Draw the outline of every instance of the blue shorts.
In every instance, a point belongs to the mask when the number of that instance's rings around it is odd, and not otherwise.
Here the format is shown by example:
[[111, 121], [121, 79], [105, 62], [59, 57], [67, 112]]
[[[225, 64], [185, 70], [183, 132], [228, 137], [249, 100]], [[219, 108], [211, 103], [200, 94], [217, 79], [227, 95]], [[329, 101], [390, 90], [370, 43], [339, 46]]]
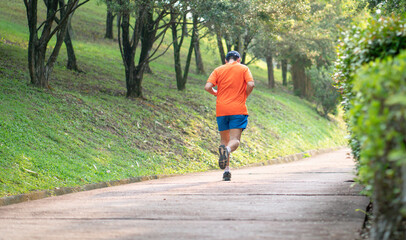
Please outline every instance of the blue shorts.
[[231, 129], [243, 129], [243, 130], [247, 127], [248, 121], [248, 115], [230, 115], [228, 116], [223, 116], [217, 117], [217, 119], [218, 127], [219, 131], [223, 131]]

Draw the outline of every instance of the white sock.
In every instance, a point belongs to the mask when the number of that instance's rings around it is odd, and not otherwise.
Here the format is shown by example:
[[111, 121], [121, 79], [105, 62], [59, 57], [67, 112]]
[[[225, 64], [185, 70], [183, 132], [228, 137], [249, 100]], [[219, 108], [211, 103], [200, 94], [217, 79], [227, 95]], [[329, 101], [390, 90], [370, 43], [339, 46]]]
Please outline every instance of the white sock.
[[225, 172], [229, 172], [230, 169], [228, 165], [227, 167], [226, 165]]
[[231, 148], [228, 146], [226, 146], [226, 150], [227, 148], [228, 153], [231, 153]]

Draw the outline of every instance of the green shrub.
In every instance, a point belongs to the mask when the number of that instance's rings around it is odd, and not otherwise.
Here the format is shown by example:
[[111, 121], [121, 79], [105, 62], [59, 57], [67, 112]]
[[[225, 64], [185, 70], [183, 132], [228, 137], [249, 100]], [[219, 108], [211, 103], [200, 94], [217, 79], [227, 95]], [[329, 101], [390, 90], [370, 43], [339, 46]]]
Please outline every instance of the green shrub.
[[[355, 26], [341, 36], [339, 43], [336, 63], [334, 77], [337, 87], [341, 93], [343, 106], [346, 111], [351, 109], [351, 100], [354, 96], [352, 89], [355, 72], [363, 65], [376, 59], [383, 59], [389, 56], [396, 56], [402, 49], [406, 49], [406, 19], [392, 16], [390, 17], [385, 17], [371, 18], [365, 26]], [[359, 140], [351, 136], [350, 145], [353, 151], [353, 155], [358, 159], [360, 150], [359, 145]], [[351, 132], [351, 128], [348, 130]]]
[[[396, 57], [406, 46], [406, 19], [394, 16], [387, 17], [371, 18], [365, 26], [359, 25], [354, 27], [342, 35], [339, 44], [334, 76], [336, 86], [341, 92], [343, 106], [347, 114], [347, 122], [351, 136], [350, 143], [354, 156], [358, 161], [358, 173], [359, 179], [366, 187], [368, 194], [372, 197], [374, 205], [374, 224], [372, 230], [372, 239], [406, 239], [406, 199], [405, 134], [405, 101], [405, 71], [406, 73], [405, 54], [394, 60], [387, 60], [381, 63], [383, 59]], [[375, 62], [369, 66], [363, 68], [368, 62]]]
[[[338, 102], [339, 95], [337, 91], [333, 86], [334, 82], [331, 77], [332, 73], [332, 69], [318, 68], [314, 67], [306, 71], [308, 76], [309, 76], [311, 81], [314, 93], [313, 99], [317, 105], [317, 110], [321, 116], [327, 117], [327, 114], [336, 111]], [[319, 110], [321, 107], [321, 111]]]
[[348, 112], [350, 126], [353, 134], [360, 142], [361, 151], [359, 161], [359, 178], [369, 191], [374, 203], [375, 228], [373, 228], [373, 239], [406, 239], [406, 50], [394, 59], [390, 58], [382, 62], [378, 60], [364, 67], [356, 74], [353, 89], [355, 95], [351, 102], [352, 108]]
[[360, 3], [362, 7], [363, 5], [368, 4], [368, 7], [372, 10], [370, 11], [375, 11], [378, 9], [382, 11], [385, 14], [389, 15], [393, 13], [400, 14], [404, 14], [406, 10], [406, 0], [364, 0]]

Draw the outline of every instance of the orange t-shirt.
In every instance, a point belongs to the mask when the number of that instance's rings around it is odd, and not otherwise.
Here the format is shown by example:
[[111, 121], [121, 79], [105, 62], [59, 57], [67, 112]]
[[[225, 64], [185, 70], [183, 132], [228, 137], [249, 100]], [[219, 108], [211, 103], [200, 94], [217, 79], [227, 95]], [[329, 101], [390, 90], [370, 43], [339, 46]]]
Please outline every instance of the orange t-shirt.
[[216, 113], [217, 117], [223, 116], [234, 115], [248, 115], [248, 111], [246, 105], [247, 93], [246, 95], [247, 82], [254, 81], [250, 71], [248, 67], [239, 63], [235, 61], [231, 63], [227, 63], [215, 69], [211, 74], [207, 82], [211, 82], [214, 86], [218, 86], [217, 90]]

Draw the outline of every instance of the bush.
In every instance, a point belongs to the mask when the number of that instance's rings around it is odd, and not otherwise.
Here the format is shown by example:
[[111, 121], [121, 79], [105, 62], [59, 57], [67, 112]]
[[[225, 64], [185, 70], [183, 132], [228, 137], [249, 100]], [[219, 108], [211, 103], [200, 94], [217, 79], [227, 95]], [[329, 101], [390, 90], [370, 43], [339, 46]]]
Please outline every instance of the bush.
[[406, 239], [406, 51], [394, 59], [390, 58], [382, 62], [378, 60], [362, 68], [355, 77], [353, 89], [355, 95], [351, 102], [352, 108], [348, 113], [350, 126], [353, 134], [360, 142], [361, 150], [359, 162], [359, 178], [369, 191], [374, 203], [375, 226], [372, 235], [372, 239]]
[[364, 4], [360, 3], [362, 4], [361, 6], [367, 3], [368, 3], [368, 7], [373, 11], [377, 9], [380, 9], [384, 14], [388, 14], [388, 15], [392, 13], [401, 14], [405, 13], [406, 9], [406, 1], [404, 0], [364, 0]]
[[[327, 117], [327, 114], [336, 111], [338, 102], [339, 95], [337, 91], [333, 86], [334, 82], [331, 77], [332, 73], [332, 69], [318, 68], [313, 67], [307, 71], [307, 76], [310, 77], [314, 93], [314, 100], [317, 104], [317, 110], [322, 116]], [[321, 113], [318, 109], [320, 108], [322, 109]]]
[[[394, 60], [387, 60], [381, 63], [383, 59], [396, 57], [406, 46], [406, 19], [394, 16], [369, 19], [365, 28], [357, 25], [341, 36], [338, 48], [338, 57], [336, 62], [334, 78], [336, 82], [336, 86], [341, 92], [343, 106], [348, 115], [347, 121], [351, 137], [350, 144], [354, 156], [358, 161], [358, 173], [359, 179], [365, 186], [373, 201], [375, 218], [372, 230], [372, 239], [406, 239], [406, 188], [405, 119], [406, 115], [405, 110], [406, 67], [404, 54]], [[372, 61], [376, 61], [368, 67], [362, 67]], [[357, 70], [364, 68], [356, 75]]]
[[[355, 72], [363, 65], [376, 59], [383, 59], [389, 56], [397, 56], [402, 49], [406, 49], [406, 20], [398, 17], [392, 16], [390, 17], [385, 17], [371, 18], [365, 27], [359, 26], [355, 26], [341, 36], [339, 41], [337, 58], [334, 72], [334, 79], [337, 87], [341, 93], [343, 107], [345, 111], [351, 109], [351, 100], [354, 96], [352, 89]], [[354, 158], [358, 159], [360, 149], [359, 140], [351, 136], [350, 145], [353, 151]], [[348, 130], [351, 132], [351, 128]]]

